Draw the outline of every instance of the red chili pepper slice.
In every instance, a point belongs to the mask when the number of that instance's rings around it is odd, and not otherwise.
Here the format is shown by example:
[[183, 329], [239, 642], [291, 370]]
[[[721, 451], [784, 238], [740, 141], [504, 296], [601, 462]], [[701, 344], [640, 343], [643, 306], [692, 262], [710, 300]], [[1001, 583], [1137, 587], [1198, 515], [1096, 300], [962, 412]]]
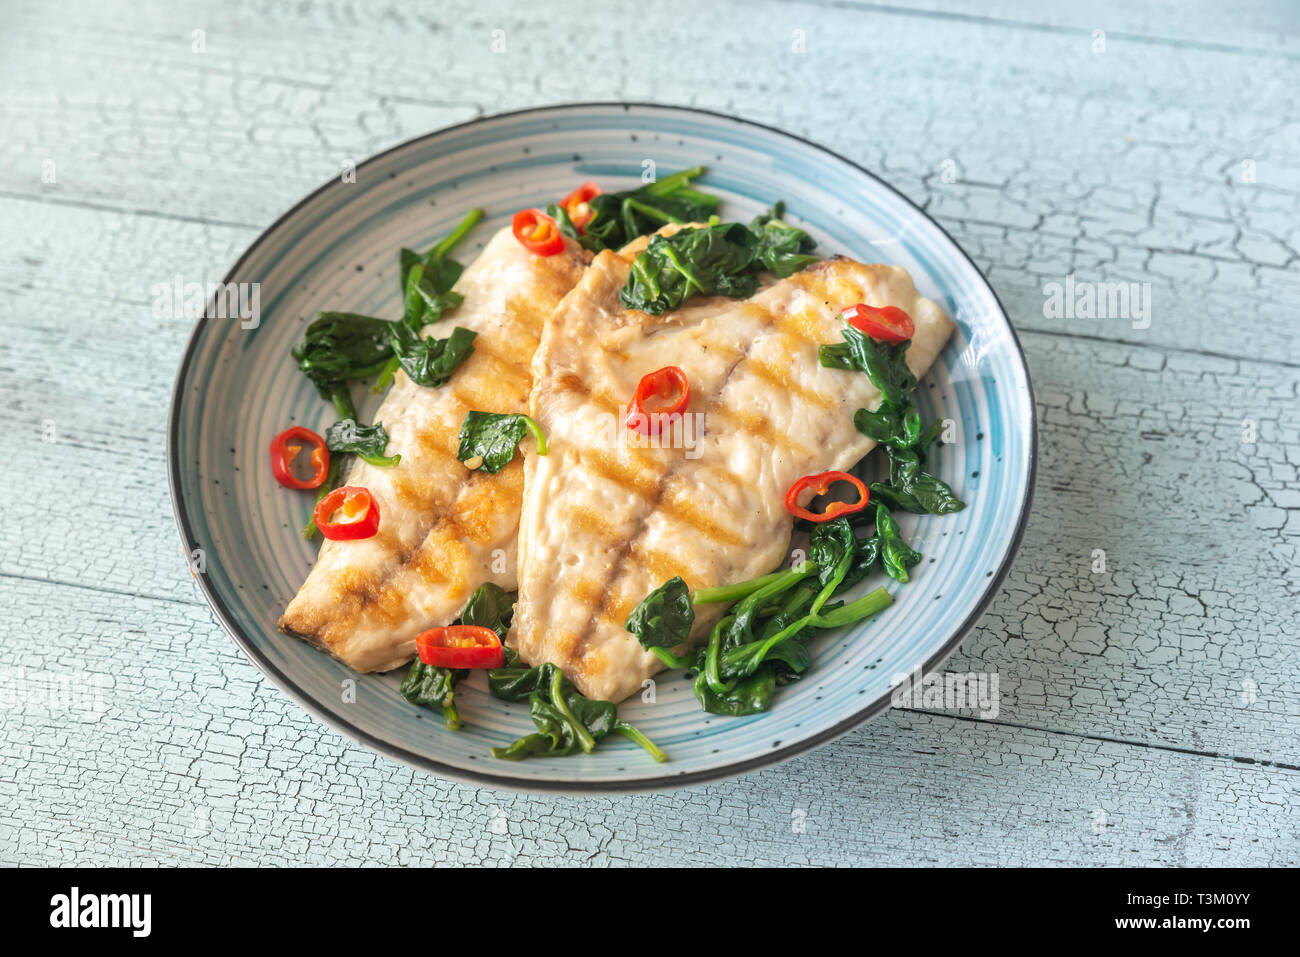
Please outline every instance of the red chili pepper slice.
[[493, 629], [477, 626], [456, 625], [430, 629], [417, 636], [416, 643], [418, 656], [423, 664], [454, 669], [486, 668], [491, 669], [502, 667], [504, 660], [504, 653], [500, 638]]
[[585, 232], [584, 227], [594, 217], [594, 211], [589, 204], [591, 199], [603, 193], [602, 188], [593, 181], [588, 181], [577, 188], [562, 200], [561, 205], [566, 211], [574, 225], [580, 233]]
[[546, 257], [561, 253], [564, 248], [564, 240], [557, 224], [552, 218], [533, 209], [524, 209], [515, 214], [512, 223], [512, 230], [515, 237], [526, 249], [538, 256]]
[[[370, 538], [377, 533], [380, 522], [379, 508], [369, 490], [363, 487], [343, 486], [328, 493], [316, 504], [314, 518], [317, 527], [326, 539], [337, 540], [356, 540]], [[338, 520], [333, 517], [340, 512]]]
[[[273, 438], [270, 445], [271, 462], [274, 476], [281, 485], [290, 489], [301, 490], [318, 488], [325, 480], [328, 474], [330, 461], [329, 452], [324, 439], [313, 431], [296, 425], [284, 431]], [[302, 442], [312, 445], [311, 461], [313, 472], [309, 479], [300, 479], [292, 473], [291, 464], [302, 448]]]
[[[805, 476], [792, 484], [785, 497], [785, 508], [795, 517], [818, 523], [829, 521], [840, 516], [859, 512], [866, 508], [869, 500], [869, 490], [861, 480], [854, 476], [841, 471], [831, 471], [820, 474]], [[811, 490], [816, 495], [825, 495], [832, 485], [837, 482], [848, 482], [855, 486], [859, 494], [860, 500], [856, 502], [835, 502], [830, 504], [825, 511], [817, 514], [798, 504], [799, 495], [806, 490]]]
[[[646, 435], [659, 434], [664, 423], [686, 411], [690, 397], [689, 383], [683, 370], [675, 366], [668, 366], [643, 376], [639, 383], [627, 413], [626, 424], [632, 430]], [[648, 402], [652, 397], [670, 400], [649, 406]]]
[[915, 331], [914, 323], [908, 313], [897, 307], [889, 306], [878, 308], [859, 303], [844, 310], [842, 314], [843, 318], [856, 328], [874, 339], [892, 344], [897, 344], [911, 339]]

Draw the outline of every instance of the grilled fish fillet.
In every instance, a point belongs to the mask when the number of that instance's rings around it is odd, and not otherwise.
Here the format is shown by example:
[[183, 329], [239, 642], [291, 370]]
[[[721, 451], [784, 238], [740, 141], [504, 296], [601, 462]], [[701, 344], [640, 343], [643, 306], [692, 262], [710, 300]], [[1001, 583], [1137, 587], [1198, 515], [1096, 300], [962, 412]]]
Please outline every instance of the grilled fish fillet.
[[[629, 612], [651, 591], [677, 574], [693, 589], [741, 581], [769, 572], [785, 560], [794, 522], [784, 507], [784, 492], [802, 475], [852, 467], [875, 445], [854, 427], [853, 414], [859, 407], [876, 408], [881, 398], [865, 374], [822, 368], [817, 361], [818, 344], [841, 342], [839, 309], [857, 302], [903, 308], [916, 323], [907, 361], [918, 378], [927, 371], [951, 333], [952, 322], [937, 304], [919, 295], [904, 269], [843, 259], [826, 260], [781, 281], [770, 277], [750, 300], [698, 299], [661, 318], [622, 308], [618, 295], [639, 245], [618, 253], [602, 252], [549, 320], [534, 358], [530, 412], [549, 437], [548, 456], [528, 455], [519, 547], [519, 596], [509, 641], [528, 663], [553, 662], [589, 697], [621, 701], [663, 666], [624, 629]], [[688, 413], [704, 414], [696, 449], [631, 447], [622, 414], [642, 375], [670, 364], [683, 368], [692, 387]], [[722, 613], [722, 607], [700, 606], [691, 641], [698, 642]]]
[[279, 621], [281, 628], [322, 648], [360, 672], [389, 670], [407, 662], [415, 653], [415, 637], [424, 630], [453, 622], [476, 587], [489, 580], [510, 591], [516, 587], [516, 540], [523, 489], [523, 467], [519, 457], [497, 475], [468, 470], [456, 457], [459, 429], [467, 411], [526, 412], [531, 383], [530, 363], [546, 319], [579, 279], [586, 263], [577, 245], [566, 240], [566, 252], [545, 258], [530, 254], [506, 228], [496, 234], [455, 285], [466, 300], [453, 314], [423, 331], [443, 337], [457, 324], [478, 332], [473, 351], [446, 385], [436, 389], [417, 386], [401, 371], [375, 418], [389, 432], [388, 454], [401, 453], [399, 465], [385, 469], [356, 460], [346, 484], [368, 487], [378, 504], [381, 520], [377, 535], [362, 541], [325, 541], [310, 575]]

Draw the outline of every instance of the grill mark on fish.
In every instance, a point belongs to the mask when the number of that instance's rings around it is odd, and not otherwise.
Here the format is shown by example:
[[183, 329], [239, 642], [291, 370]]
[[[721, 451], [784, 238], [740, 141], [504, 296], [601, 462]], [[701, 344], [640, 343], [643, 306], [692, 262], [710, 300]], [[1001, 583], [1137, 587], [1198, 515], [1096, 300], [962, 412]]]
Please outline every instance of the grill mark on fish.
[[719, 523], [703, 510], [695, 499], [686, 489], [669, 488], [665, 493], [663, 501], [666, 513], [671, 517], [693, 528], [712, 543], [730, 546], [744, 544], [743, 538]]
[[[577, 664], [577, 656], [585, 651], [598, 619], [606, 618], [612, 612], [609, 585], [621, 571], [637, 540], [645, 531], [647, 518], [659, 507], [666, 491], [668, 482], [681, 467], [681, 459], [671, 464], [668, 470], [660, 475], [653, 494], [648, 497], [647, 507], [640, 521], [640, 528], [631, 536], [622, 541], [613, 559], [608, 566], [604, 581], [605, 587], [600, 604], [582, 632], [578, 634], [573, 651], [565, 656], [570, 665]], [[745, 363], [758, 336], [749, 339], [740, 355], [728, 368], [721, 380], [717, 392], [718, 397], [722, 394], [739, 367]], [[719, 409], [717, 398], [711, 397], [703, 411], [706, 415]], [[765, 329], [773, 324], [772, 310], [764, 309]], [[617, 537], [611, 533], [606, 538]]]
[[[354, 615], [362, 615], [372, 607], [380, 608], [394, 581], [409, 567], [420, 574], [448, 586], [448, 594], [453, 598], [467, 591], [464, 570], [469, 565], [470, 553], [465, 541], [482, 546], [496, 540], [491, 521], [497, 514], [501, 497], [521, 493], [523, 478], [522, 463], [517, 459], [496, 476], [467, 472], [468, 479], [460, 484], [450, 512], [438, 518], [420, 543], [409, 549], [399, 550], [399, 558], [393, 571], [365, 589]], [[452, 561], [434, 561], [440, 559], [452, 557]]]
[[740, 430], [763, 439], [774, 449], [785, 451], [791, 455], [806, 456], [811, 455], [811, 450], [802, 444], [793, 440], [788, 433], [778, 430], [769, 418], [761, 413], [746, 409], [734, 410], [719, 409], [715, 414], [726, 423], [731, 423]]
[[625, 628], [627, 619], [643, 597], [616, 596], [606, 603], [605, 610], [597, 613], [594, 620], [615, 625], [620, 628]]
[[[836, 401], [792, 378], [787, 374], [791, 366], [780, 367], [769, 360], [757, 357], [752, 359], [748, 369], [764, 382], [786, 392], [792, 393], [802, 401], [827, 411], [837, 406]], [[800, 340], [799, 345], [803, 346], [804, 340]]]
[[[466, 324], [480, 332], [473, 351], [437, 401], [417, 400], [394, 406], [403, 422], [415, 427], [390, 429], [390, 434], [399, 434], [410, 459], [387, 476], [385, 500], [413, 513], [448, 510], [423, 528], [404, 522], [382, 529], [373, 541], [381, 554], [356, 562], [338, 555], [325, 576], [310, 576], [279, 621], [282, 628], [364, 671], [385, 648], [377, 631], [409, 624], [408, 583], [435, 587], [438, 607], [465, 598], [487, 566], [487, 547], [497, 541], [506, 546], [510, 537], [495, 521], [506, 504], [517, 510], [522, 495], [523, 469], [520, 460], [495, 476], [466, 471], [456, 458], [459, 427], [470, 407], [496, 411], [493, 406], [513, 391], [503, 411], [525, 411], [532, 384], [531, 359], [550, 309], [579, 281], [589, 255], [570, 247], [563, 256], [545, 258], [493, 253], [492, 266], [515, 270], [508, 279], [528, 289], [474, 314]], [[503, 230], [488, 247], [514, 250], [515, 241]], [[393, 636], [393, 654], [409, 657], [412, 650]], [[528, 262], [528, 281], [518, 275], [519, 262]], [[472, 298], [488, 287], [478, 280]], [[402, 527], [409, 537], [399, 541]]]
[[[746, 482], [742, 476], [731, 470], [700, 460], [695, 460], [696, 474], [702, 477], [708, 477], [712, 479], [712, 483], [724, 487], [731, 485], [738, 486], [751, 496], [756, 496], [758, 492], [758, 487], [751, 482]], [[674, 486], [672, 491], [674, 495], [690, 496], [694, 493], [693, 489]], [[670, 481], [675, 481], [678, 476], [669, 476]]]
[[602, 514], [591, 508], [579, 505], [570, 505], [567, 510], [567, 517], [571, 519], [578, 530], [585, 532], [593, 532], [606, 538], [615, 538], [618, 534], [617, 530], [613, 528]]
[[[816, 313], [808, 310], [803, 310], [793, 313], [784, 313], [774, 319], [774, 324], [777, 330], [783, 335], [802, 344], [809, 342], [819, 344], [817, 334], [823, 322], [823, 318]], [[805, 282], [799, 287], [812, 294]]]
[[485, 362], [453, 379], [452, 394], [455, 399], [469, 408], [484, 411], [499, 411], [513, 407], [526, 398], [531, 385], [531, 375], [517, 366], [489, 356], [483, 356]]
[[604, 586], [602, 582], [596, 579], [588, 577], [583, 577], [577, 579], [568, 585], [566, 591], [581, 602], [592, 603], [602, 594]]
[[[646, 470], [630, 473], [628, 467], [632, 462], [603, 452], [585, 450], [580, 453], [581, 463], [595, 474], [624, 490], [646, 498], [656, 495], [660, 478], [659, 473]], [[687, 491], [681, 489], [671, 488], [661, 501], [664, 512], [672, 518], [683, 523], [716, 544], [733, 545], [743, 544], [743, 539], [708, 515]], [[730, 480], [739, 481], [732, 473], [723, 472]], [[744, 485], [747, 489], [752, 491], [752, 486]]]
[[643, 469], [632, 474], [626, 467], [632, 464], [631, 460], [625, 461], [607, 453], [589, 450], [583, 450], [580, 454], [582, 464], [590, 468], [595, 474], [625, 490], [640, 495], [652, 494], [657, 484], [657, 473]]
[[[429, 575], [445, 586], [446, 594], [453, 599], [466, 595], [469, 589], [465, 574], [469, 564], [469, 549], [454, 533], [459, 527], [453, 518], [440, 519], [435, 526], [436, 534], [427, 535], [418, 548], [403, 560], [403, 568], [411, 566], [422, 575]], [[391, 584], [396, 575], [389, 577], [383, 584], [386, 591]], [[429, 547], [436, 541], [438, 548]]]
[[591, 401], [606, 405], [614, 409], [616, 415], [621, 415], [625, 408], [625, 402], [608, 390], [595, 390], [574, 373], [565, 373], [557, 377], [551, 391], [574, 394], [584, 401]]
[[391, 481], [393, 495], [401, 505], [413, 508], [426, 508], [453, 501], [460, 493], [462, 484], [449, 484], [443, 480], [445, 476], [463, 468], [456, 456], [458, 445], [456, 434], [448, 429], [420, 429], [413, 438], [419, 452], [422, 467], [418, 473], [414, 470], [395, 472]]
[[679, 571], [680, 559], [679, 555], [670, 554], [638, 540], [633, 543], [630, 552], [663, 582], [678, 574], [692, 586], [691, 575]]

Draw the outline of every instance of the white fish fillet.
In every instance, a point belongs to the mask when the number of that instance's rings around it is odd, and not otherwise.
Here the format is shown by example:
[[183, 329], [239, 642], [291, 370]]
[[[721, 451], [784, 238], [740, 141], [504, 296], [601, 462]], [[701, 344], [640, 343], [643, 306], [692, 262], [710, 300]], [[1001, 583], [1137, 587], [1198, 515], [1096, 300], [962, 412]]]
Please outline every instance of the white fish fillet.
[[363, 541], [325, 541], [312, 571], [280, 620], [281, 628], [324, 649], [358, 671], [384, 671], [402, 665], [414, 655], [414, 638], [423, 630], [453, 622], [476, 587], [489, 580], [510, 591], [516, 587], [516, 542], [523, 487], [523, 467], [519, 457], [497, 475], [468, 470], [456, 457], [459, 430], [467, 411], [526, 412], [531, 380], [529, 364], [547, 317], [581, 276], [585, 257], [573, 242], [554, 257], [538, 257], [526, 251], [507, 228], [498, 232], [455, 284], [466, 300], [458, 309], [423, 333], [445, 337], [456, 324], [478, 332], [473, 352], [440, 389], [417, 386], [401, 371], [375, 418], [389, 433], [388, 454], [401, 453], [401, 463], [385, 469], [356, 460], [346, 482], [368, 488], [379, 505], [381, 520], [378, 535]]
[[[745, 580], [771, 571], [785, 560], [794, 522], [783, 506], [786, 489], [802, 475], [852, 467], [875, 445], [852, 425], [857, 408], [877, 408], [881, 397], [864, 374], [820, 367], [818, 344], [841, 342], [839, 309], [858, 302], [901, 307], [917, 326], [907, 361], [918, 378], [926, 372], [951, 334], [952, 322], [937, 304], [919, 295], [904, 269], [835, 258], [780, 281], [771, 280], [749, 300], [701, 299], [661, 318], [622, 308], [617, 298], [638, 245], [620, 253], [602, 252], [548, 321], [534, 360], [530, 412], [550, 438], [548, 456], [528, 455], [519, 550], [519, 597], [509, 641], [528, 663], [553, 662], [589, 697], [621, 701], [663, 666], [624, 629], [627, 616], [648, 593], [677, 574], [694, 589]], [[683, 368], [692, 387], [688, 412], [705, 414], [694, 459], [682, 448], [629, 448], [621, 414], [643, 375], [670, 364]], [[722, 609], [698, 607], [693, 641], [704, 636]]]

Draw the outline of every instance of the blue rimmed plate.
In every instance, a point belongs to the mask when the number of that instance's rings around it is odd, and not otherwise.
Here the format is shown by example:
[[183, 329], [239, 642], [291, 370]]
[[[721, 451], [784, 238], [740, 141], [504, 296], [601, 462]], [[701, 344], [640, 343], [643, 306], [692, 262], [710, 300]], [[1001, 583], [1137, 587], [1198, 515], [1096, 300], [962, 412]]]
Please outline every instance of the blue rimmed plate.
[[[379, 154], [357, 167], [355, 182], [334, 181], [318, 189], [274, 223], [233, 266], [224, 283], [259, 283], [260, 320], [200, 319], [178, 373], [170, 414], [168, 456], [173, 506], [187, 553], [203, 552], [202, 589], [222, 623], [249, 657], [290, 696], [326, 723], [374, 750], [440, 775], [495, 786], [530, 791], [607, 792], [669, 788], [735, 775], [785, 759], [844, 733], [888, 705], [895, 676], [936, 668], [952, 653], [996, 593], [1021, 537], [1032, 493], [1036, 437], [1031, 389], [1023, 355], [999, 300], [970, 260], [942, 229], [897, 192], [848, 160], [782, 131], [699, 110], [638, 104], [582, 104], [509, 113], [434, 132]], [[670, 754], [670, 763], [658, 765], [630, 741], [612, 735], [590, 756], [516, 762], [495, 761], [487, 750], [534, 730], [525, 707], [492, 699], [479, 675], [457, 688], [457, 701], [466, 725], [456, 734], [443, 729], [441, 715], [409, 704], [397, 694], [400, 674], [360, 676], [305, 643], [276, 632], [275, 621], [304, 578], [317, 550], [299, 536], [309, 499], [278, 487], [265, 460], [267, 440], [292, 422], [323, 430], [335, 417], [289, 357], [306, 319], [325, 308], [398, 316], [397, 249], [426, 248], [451, 229], [469, 207], [482, 206], [489, 214], [456, 256], [465, 262], [520, 208], [544, 205], [591, 178], [610, 190], [635, 186], [651, 163], [659, 174], [704, 164], [703, 187], [722, 196], [724, 218], [746, 221], [779, 198], [787, 201], [788, 217], [818, 238], [820, 251], [905, 266], [923, 293], [946, 306], [958, 329], [916, 395], [923, 417], [954, 419], [956, 440], [937, 453], [937, 471], [970, 505], [954, 516], [902, 516], [905, 533], [926, 558], [906, 587], [886, 580], [896, 604], [872, 620], [813, 641], [814, 666], [803, 681], [780, 690], [770, 713], [744, 718], [709, 716], [700, 710], [687, 680], [674, 674], [660, 680], [654, 704], [630, 698], [621, 712]]]

